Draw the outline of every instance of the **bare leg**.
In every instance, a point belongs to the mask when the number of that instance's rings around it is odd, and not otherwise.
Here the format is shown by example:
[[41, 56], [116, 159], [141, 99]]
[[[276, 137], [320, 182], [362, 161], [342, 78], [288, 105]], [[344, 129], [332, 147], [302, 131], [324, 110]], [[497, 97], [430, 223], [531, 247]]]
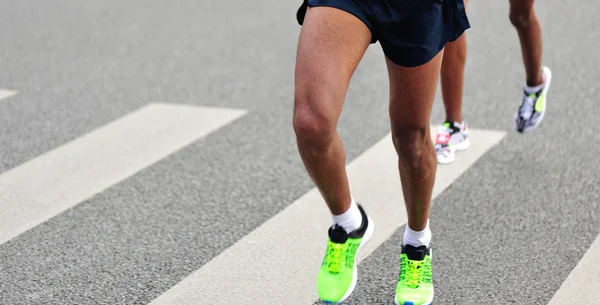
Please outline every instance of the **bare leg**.
[[[462, 106], [464, 74], [467, 52], [467, 42], [466, 33], [463, 33], [456, 41], [450, 42], [446, 45], [441, 67], [441, 85], [442, 95], [446, 113], [446, 121], [457, 122], [462, 122]], [[464, 0], [466, 7], [469, 1]]]
[[443, 52], [439, 53], [435, 58], [422, 66], [411, 68], [399, 67], [387, 59], [390, 82], [390, 113], [393, 142], [399, 157], [399, 170], [408, 217], [408, 227], [415, 231], [423, 231], [427, 225], [437, 165], [435, 151], [430, 136], [429, 123], [431, 111], [439, 78]]
[[325, 200], [333, 216], [336, 226], [329, 227], [329, 239], [326, 254], [317, 276], [317, 292], [321, 300], [333, 303], [342, 302], [353, 290], [357, 279], [354, 267], [354, 258], [363, 239], [367, 242], [373, 229], [357, 204], [352, 204], [345, 164], [346, 157], [343, 145], [336, 128], [341, 113], [350, 79], [371, 41], [371, 33], [367, 26], [356, 17], [344, 11], [332, 7], [319, 6], [307, 10], [299, 40], [296, 63], [293, 124], [296, 135], [298, 149], [307, 171]]
[[542, 53], [542, 33], [540, 24], [533, 7], [535, 0], [510, 0], [510, 13], [509, 17], [511, 21], [518, 33], [520, 40], [523, 61], [525, 68], [528, 86], [533, 87], [543, 84], [543, 76], [541, 71]]
[[308, 9], [300, 35], [296, 62], [293, 124], [297, 139], [298, 149], [307, 171], [324, 198], [332, 214], [339, 215], [348, 210], [351, 200], [345, 165], [346, 156], [342, 142], [336, 130], [350, 79], [370, 42], [371, 34], [367, 26], [353, 15], [337, 9], [328, 7], [316, 7]]

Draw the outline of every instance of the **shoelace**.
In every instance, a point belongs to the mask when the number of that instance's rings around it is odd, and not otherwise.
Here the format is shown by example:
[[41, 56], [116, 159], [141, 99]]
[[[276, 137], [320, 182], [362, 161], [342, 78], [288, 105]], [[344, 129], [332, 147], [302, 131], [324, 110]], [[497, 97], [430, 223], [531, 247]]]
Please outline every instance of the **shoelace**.
[[524, 92], [524, 95], [522, 104], [520, 108], [519, 109], [519, 114], [521, 118], [525, 119], [529, 119], [533, 113], [536, 99], [536, 95], [534, 94], [528, 95], [528, 94]]
[[336, 243], [330, 241], [328, 245], [326, 259], [327, 270], [332, 273], [337, 273], [341, 272], [345, 263], [346, 258], [347, 246], [346, 244], [342, 244]]
[[406, 286], [412, 288], [418, 288], [421, 283], [423, 275], [426, 274], [430, 267], [425, 264], [425, 260], [420, 261], [410, 260], [404, 256], [401, 261], [401, 273], [399, 281], [402, 284], [398, 286]]
[[430, 263], [428, 264], [423, 264], [423, 267], [422, 265], [423, 270], [421, 276], [422, 276], [421, 279], [422, 282], [431, 283], [432, 277], [432, 267]]

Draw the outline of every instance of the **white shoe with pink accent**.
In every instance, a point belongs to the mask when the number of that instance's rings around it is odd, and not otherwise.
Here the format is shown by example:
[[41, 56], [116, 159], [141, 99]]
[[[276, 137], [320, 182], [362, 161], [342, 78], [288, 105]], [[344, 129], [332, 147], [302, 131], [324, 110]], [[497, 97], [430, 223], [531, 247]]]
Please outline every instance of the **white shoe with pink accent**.
[[453, 162], [455, 158], [455, 152], [466, 150], [470, 145], [468, 137], [468, 130], [466, 122], [463, 121], [462, 123], [446, 121], [442, 125], [438, 126], [438, 132], [436, 137], [434, 146], [436, 151], [437, 160], [439, 164], [449, 164]]

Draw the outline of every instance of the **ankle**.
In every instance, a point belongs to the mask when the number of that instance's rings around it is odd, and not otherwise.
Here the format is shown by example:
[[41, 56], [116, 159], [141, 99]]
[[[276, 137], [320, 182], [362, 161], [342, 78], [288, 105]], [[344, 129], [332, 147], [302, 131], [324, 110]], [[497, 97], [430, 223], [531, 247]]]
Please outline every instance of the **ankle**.
[[362, 224], [363, 218], [362, 220], [362, 215], [356, 203], [352, 197], [349, 208], [341, 214], [337, 215], [332, 215], [333, 223], [343, 228], [348, 234], [360, 228]]
[[542, 86], [545, 82], [545, 78], [542, 72], [540, 71], [535, 77], [531, 78], [528, 77], [526, 82], [526, 86], [529, 87], [537, 87]]
[[431, 231], [429, 227], [429, 220], [428, 218], [424, 229], [420, 231], [416, 231], [411, 229], [408, 224], [406, 226], [403, 239], [403, 245], [410, 245], [415, 247], [424, 246], [422, 245], [428, 246], [431, 242], [432, 235]]
[[542, 72], [540, 72], [540, 74], [536, 80], [531, 81], [528, 79], [525, 86], [525, 91], [529, 94], [535, 93], [542, 89], [544, 86], [545, 82], [545, 78]]
[[459, 115], [452, 115], [446, 116], [446, 117], [445, 121], [448, 122], [458, 123], [461, 124], [463, 123], [463, 119], [461, 115], [462, 114], [457, 114]]

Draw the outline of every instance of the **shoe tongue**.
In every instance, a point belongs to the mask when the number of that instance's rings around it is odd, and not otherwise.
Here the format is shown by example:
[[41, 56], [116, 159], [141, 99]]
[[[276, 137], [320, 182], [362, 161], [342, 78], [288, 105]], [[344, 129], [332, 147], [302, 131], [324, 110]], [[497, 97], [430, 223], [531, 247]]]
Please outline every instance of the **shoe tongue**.
[[348, 238], [348, 234], [346, 232], [341, 226], [335, 225], [329, 229], [329, 237], [332, 242], [342, 244], [346, 242]]
[[451, 134], [453, 131], [460, 130], [460, 128], [456, 126], [455, 122], [447, 121], [442, 124], [443, 125], [438, 126], [438, 135], [445, 134]]
[[444, 124], [444, 126], [455, 131], [457, 131], [461, 130], [462, 124], [463, 123], [458, 122], [446, 121]]
[[406, 249], [405, 252], [409, 260], [415, 260], [419, 261], [424, 259], [427, 251], [427, 247], [423, 245], [424, 246], [415, 247], [410, 245], [406, 245]]

